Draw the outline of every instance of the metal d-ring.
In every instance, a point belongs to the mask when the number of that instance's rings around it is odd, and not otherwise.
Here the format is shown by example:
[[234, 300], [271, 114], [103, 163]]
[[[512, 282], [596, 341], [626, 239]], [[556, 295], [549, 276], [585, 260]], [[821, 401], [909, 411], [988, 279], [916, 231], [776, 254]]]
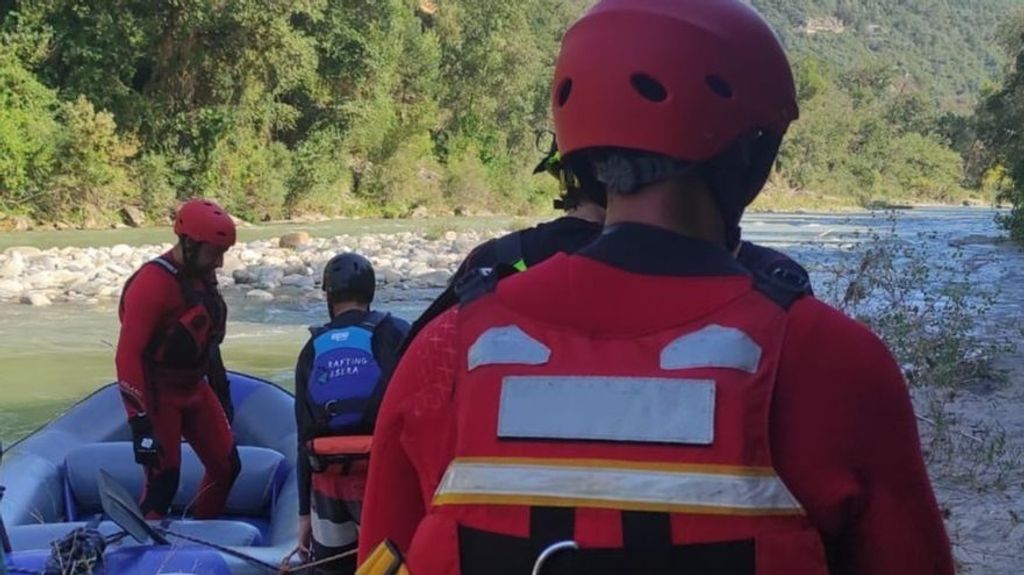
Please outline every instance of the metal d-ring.
[[549, 546], [540, 553], [532, 569], [532, 575], [542, 575], [543, 567], [546, 562], [552, 557], [560, 552], [568, 550], [576, 550], [580, 548], [574, 540], [568, 540], [555, 543]]

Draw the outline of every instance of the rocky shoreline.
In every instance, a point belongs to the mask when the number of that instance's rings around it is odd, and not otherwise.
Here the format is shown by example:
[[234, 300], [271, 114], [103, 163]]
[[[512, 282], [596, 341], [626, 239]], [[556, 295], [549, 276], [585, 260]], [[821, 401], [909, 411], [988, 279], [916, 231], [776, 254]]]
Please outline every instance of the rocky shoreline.
[[[461, 261], [475, 245], [504, 232], [448, 231], [440, 234], [406, 232], [389, 234], [344, 235], [327, 238], [310, 236], [304, 232], [289, 233], [277, 238], [239, 243], [226, 254], [224, 266], [218, 273], [218, 281], [224, 293], [267, 302], [283, 298], [322, 299], [320, 288], [323, 266], [335, 254], [354, 250], [370, 259], [375, 267], [379, 284], [394, 289], [438, 288], [444, 286]], [[32, 247], [11, 247], [0, 253], [0, 302], [40, 306], [66, 302], [92, 304], [118, 298], [125, 282], [139, 266], [172, 248], [169, 243], [161, 245], [50, 248], [43, 250]]]

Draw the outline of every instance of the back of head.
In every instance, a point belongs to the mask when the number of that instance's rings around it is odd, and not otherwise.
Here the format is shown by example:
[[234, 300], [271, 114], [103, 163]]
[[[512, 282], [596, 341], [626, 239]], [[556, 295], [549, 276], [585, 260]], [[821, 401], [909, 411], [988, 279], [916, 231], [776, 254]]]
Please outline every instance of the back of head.
[[558, 181], [561, 194], [554, 202], [554, 208], [569, 213], [589, 204], [602, 210], [606, 207], [606, 196], [603, 186], [593, 178], [590, 172], [585, 170], [575, 170], [563, 159], [556, 140], [552, 134], [549, 151], [534, 170], [534, 174], [547, 173]]
[[322, 290], [327, 293], [329, 301], [333, 302], [349, 300], [367, 304], [371, 303], [374, 299], [376, 284], [375, 273], [372, 265], [368, 259], [356, 253], [345, 253], [333, 257], [324, 267]]
[[612, 193], [629, 194], [654, 183], [698, 172], [713, 196], [728, 229], [737, 226], [743, 211], [763, 187], [789, 124], [798, 117], [793, 76], [787, 59], [773, 30], [755, 10], [740, 0], [601, 0], [576, 22], [564, 37], [551, 90], [556, 135], [564, 158], [588, 171]]

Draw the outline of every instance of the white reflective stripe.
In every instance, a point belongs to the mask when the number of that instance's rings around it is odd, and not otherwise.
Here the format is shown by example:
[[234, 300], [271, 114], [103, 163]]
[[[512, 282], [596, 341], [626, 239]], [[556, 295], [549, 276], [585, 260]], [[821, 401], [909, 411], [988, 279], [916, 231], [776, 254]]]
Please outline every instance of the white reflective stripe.
[[548, 347], [530, 336], [516, 325], [491, 328], [481, 334], [469, 349], [467, 359], [469, 371], [482, 366], [502, 364], [542, 365], [548, 362], [551, 352]]
[[178, 269], [170, 263], [164, 259], [159, 257], [150, 261], [159, 265], [173, 275], [177, 275]]
[[729, 474], [710, 466], [691, 466], [653, 465], [643, 468], [634, 463], [613, 461], [585, 461], [572, 463], [550, 462], [543, 460], [499, 460], [459, 459], [450, 464], [435, 494], [434, 505], [470, 504], [485, 505], [540, 505], [570, 507], [584, 507], [688, 513], [760, 516], [767, 515], [801, 515], [804, 510], [779, 478], [768, 468], [720, 468]]
[[710, 325], [700, 330], [680, 337], [667, 345], [661, 352], [660, 365], [662, 369], [728, 368], [756, 373], [762, 353], [761, 347], [745, 333], [739, 329], [714, 325]]
[[708, 445], [713, 443], [714, 427], [715, 385], [713, 381], [684, 379], [566, 376], [508, 376], [502, 381], [497, 435], [508, 438], [591, 440]]
[[319, 516], [313, 508], [310, 518], [312, 535], [314, 540], [321, 545], [327, 547], [343, 547], [350, 546], [356, 542], [358, 537], [358, 530], [356, 522], [348, 521], [341, 524]]

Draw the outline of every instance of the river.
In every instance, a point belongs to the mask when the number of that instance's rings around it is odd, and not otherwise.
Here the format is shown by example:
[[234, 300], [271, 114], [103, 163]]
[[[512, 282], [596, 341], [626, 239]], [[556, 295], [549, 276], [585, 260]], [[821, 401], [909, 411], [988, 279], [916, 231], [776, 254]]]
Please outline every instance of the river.
[[[40, 308], [11, 304], [0, 304], [0, 438], [7, 444], [39, 426], [73, 402], [114, 378], [113, 349], [117, 336], [116, 308], [111, 302], [94, 305], [60, 304]], [[915, 243], [931, 257], [945, 260], [955, 243], [963, 243], [965, 274], [971, 274], [980, 285], [1002, 287], [990, 325], [993, 337], [999, 336], [1004, 321], [1017, 321], [1024, 313], [1024, 253], [1009, 244], [996, 241], [1000, 233], [993, 221], [995, 211], [972, 208], [926, 208], [902, 212], [895, 230], [904, 241]], [[265, 304], [237, 299], [230, 302], [230, 319], [224, 351], [229, 368], [265, 377], [290, 387], [294, 360], [308, 334], [305, 327], [323, 322], [326, 314], [323, 304], [276, 302]], [[850, 258], [851, 247], [873, 230], [883, 233], [891, 226], [886, 215], [861, 213], [850, 215], [782, 214], [755, 214], [745, 218], [744, 237], [787, 251], [810, 268], [815, 284], [824, 285], [829, 267]], [[385, 232], [428, 226], [433, 229], [498, 226], [508, 225], [509, 219], [467, 219], [435, 221], [359, 221], [263, 226], [242, 231], [243, 240], [273, 236], [290, 229], [303, 229], [315, 234]], [[55, 232], [0, 234], [0, 249], [12, 245], [103, 245], [165, 241], [166, 230], [115, 230], [96, 232]], [[377, 306], [412, 320], [422, 311], [437, 290], [381, 290]]]

